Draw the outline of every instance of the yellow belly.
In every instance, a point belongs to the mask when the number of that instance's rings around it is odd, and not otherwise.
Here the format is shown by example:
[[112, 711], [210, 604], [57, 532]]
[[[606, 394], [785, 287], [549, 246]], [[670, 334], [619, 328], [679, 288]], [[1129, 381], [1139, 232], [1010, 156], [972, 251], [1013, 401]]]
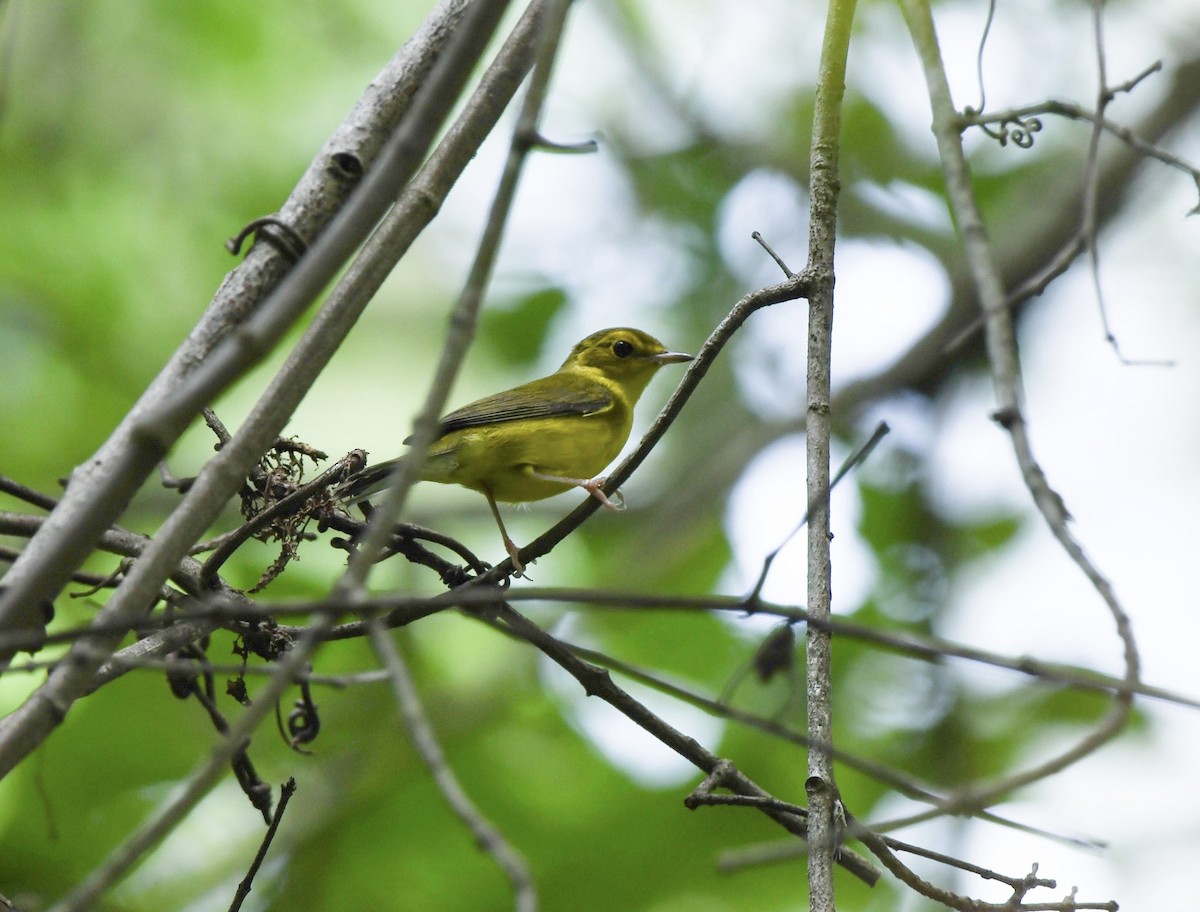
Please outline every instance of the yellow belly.
[[498, 502], [519, 502], [539, 500], [568, 490], [573, 485], [536, 478], [534, 473], [579, 479], [591, 479], [615, 458], [628, 438], [629, 426], [623, 422], [613, 422], [611, 416], [598, 415], [586, 417], [576, 416], [503, 422], [489, 426], [452, 431], [434, 442], [422, 470], [422, 480], [459, 485], [482, 492], [487, 488]]

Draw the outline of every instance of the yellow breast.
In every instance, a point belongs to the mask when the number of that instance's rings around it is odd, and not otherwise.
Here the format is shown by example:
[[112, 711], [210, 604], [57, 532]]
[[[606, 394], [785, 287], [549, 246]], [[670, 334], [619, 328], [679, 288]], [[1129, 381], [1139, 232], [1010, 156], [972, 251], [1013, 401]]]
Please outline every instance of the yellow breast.
[[572, 416], [511, 421], [484, 427], [461, 429], [447, 433], [432, 446], [422, 472], [423, 480], [457, 484], [479, 491], [489, 489], [498, 502], [519, 502], [539, 500], [568, 490], [573, 485], [538, 479], [533, 473], [576, 479], [590, 479], [616, 458], [628, 438], [631, 425], [629, 409], [620, 417], [607, 412], [589, 416]]

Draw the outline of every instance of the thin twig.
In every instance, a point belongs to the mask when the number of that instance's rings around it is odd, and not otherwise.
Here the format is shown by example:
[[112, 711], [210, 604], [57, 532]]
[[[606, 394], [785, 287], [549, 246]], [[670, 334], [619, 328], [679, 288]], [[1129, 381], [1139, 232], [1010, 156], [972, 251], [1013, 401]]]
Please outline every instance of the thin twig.
[[1189, 176], [1200, 188], [1200, 169], [1185, 159], [1142, 138], [1131, 128], [1104, 117], [1102, 113], [1073, 102], [1059, 99], [1048, 99], [1038, 103], [987, 113], [980, 113], [969, 111], [959, 115], [960, 126], [982, 126], [995, 123], [1023, 122], [1041, 115], [1051, 114], [1073, 120], [1084, 121], [1113, 136], [1142, 156], [1156, 160]]
[[976, 73], [980, 99], [978, 107], [980, 111], [986, 110], [986, 90], [983, 72], [983, 63], [984, 53], [989, 35], [993, 24], [996, 10], [996, 0], [989, 0], [987, 15], [981, 34], [976, 56]]
[[[570, 648], [503, 602], [496, 605], [497, 620], [518, 637], [530, 643], [579, 682], [587, 694], [604, 700], [640, 727], [709, 776], [722, 770], [722, 786], [737, 794], [767, 799], [772, 796], [725, 760], [710, 752], [694, 739], [679, 731], [616, 685], [607, 671], [585, 662], [573, 653]], [[868, 884], [874, 884], [879, 874], [865, 858], [848, 848], [842, 848], [836, 862]], [[794, 813], [763, 807], [762, 812], [793, 834], [807, 839], [808, 822]]]
[[[649, 687], [718, 717], [727, 719], [803, 747], [811, 747], [811, 742], [806, 735], [774, 720], [735, 708], [723, 702], [705, 697], [637, 667], [600, 652], [573, 644], [566, 643], [580, 658], [606, 667]], [[824, 745], [823, 749], [838, 763], [892, 787], [915, 800], [932, 803], [947, 814], [962, 812], [952, 797], [939, 795], [921, 782], [897, 769], [830, 745]], [[990, 823], [1051, 839], [1078, 847], [1095, 848], [1097, 842], [1052, 833], [987, 812], [975, 810], [975, 816]], [[874, 831], [883, 833], [892, 824], [871, 825]], [[788, 843], [794, 849], [798, 848], [792, 843]]]
[[508, 879], [514, 894], [516, 912], [536, 912], [537, 896], [531, 872], [524, 858], [474, 804], [448, 763], [422, 705], [417, 689], [402, 655], [382, 623], [377, 618], [367, 622], [371, 642], [390, 679], [396, 704], [403, 724], [413, 744], [450, 809], [468, 829], [481, 849], [492, 858]]
[[0, 493], [8, 494], [39, 508], [50, 511], [57, 506], [58, 500], [33, 489], [4, 475], [0, 475]]
[[1099, 159], [1100, 140], [1103, 134], [1101, 120], [1112, 97], [1107, 84], [1107, 72], [1103, 33], [1103, 13], [1101, 0], [1092, 0], [1091, 7], [1097, 71], [1097, 93], [1096, 116], [1090, 132], [1083, 178], [1081, 232], [1087, 249], [1091, 280], [1105, 338], [1121, 361], [1126, 362], [1110, 324], [1100, 273], [1097, 214]]
[[773, 260], [783, 273], [788, 280], [793, 279], [797, 276], [788, 266], [782, 258], [765, 239], [759, 231], [754, 231], [751, 235], [752, 239], [756, 241]]
[[[80, 571], [76, 571], [71, 574], [70, 580], [90, 586], [90, 590], [85, 593], [89, 595], [94, 594], [102, 588], [114, 588], [118, 580], [118, 572], [106, 576]], [[0, 545], [0, 562], [9, 563], [15, 562], [20, 556], [21, 550]], [[71, 593], [76, 596], [82, 593]]]
[[[829, 483], [829, 490], [826, 494], [830, 493], [844, 477], [858, 465], [864, 462], [882, 439], [890, 430], [886, 422], [880, 422], [868, 440], [847, 458]], [[755, 602], [760, 596], [773, 563], [779, 554], [807, 523], [812, 509], [811, 502], [795, 528], [785, 537], [781, 543], [764, 558], [763, 565], [757, 580], [746, 600], [751, 603]]]
[[[527, 587], [517, 590], [474, 586], [431, 597], [379, 596], [352, 604], [321, 601], [254, 603], [229, 588], [219, 597], [209, 597], [175, 609], [171, 627], [165, 628], [154, 618], [131, 628], [143, 638], [119, 652], [98, 672], [94, 688], [137, 666], [139, 661], [170, 653], [223, 625], [253, 624], [291, 616], [338, 615], [348, 612], [390, 612], [385, 620], [390, 627], [401, 627], [450, 608], [472, 609], [493, 604], [498, 600], [584, 604], [591, 608], [615, 610], [648, 609], [695, 612], [717, 611], [775, 616], [792, 623], [808, 623], [808, 615], [801, 607], [729, 596], [681, 596], [582, 588]], [[1049, 683], [1065, 685], [1088, 692], [1109, 694], [1128, 693], [1200, 710], [1200, 698], [1137, 681], [1132, 682], [1077, 666], [1043, 661], [1026, 656], [1008, 656], [913, 631], [885, 630], [834, 616], [826, 624], [835, 635], [866, 642], [897, 653], [928, 661], [956, 658], [1011, 671]], [[68, 643], [96, 632], [117, 632], [125, 628], [87, 625], [59, 630], [47, 636], [47, 643]], [[363, 621], [354, 621], [329, 628], [326, 640], [360, 639], [368, 634]], [[26, 640], [11, 634], [0, 640], [0, 646], [15, 649], [26, 647]], [[27, 671], [51, 667], [61, 659], [25, 663], [21, 668]], [[282, 634], [296, 636], [304, 629], [279, 625]], [[0, 513], [0, 532], [9, 532], [6, 514]]]
[[245, 900], [251, 892], [253, 881], [263, 862], [280, 824], [284, 813], [291, 797], [296, 792], [296, 782], [292, 776], [281, 786], [280, 798], [267, 831], [264, 836], [254, 859], [244, 879], [240, 882], [228, 912], [239, 912]]

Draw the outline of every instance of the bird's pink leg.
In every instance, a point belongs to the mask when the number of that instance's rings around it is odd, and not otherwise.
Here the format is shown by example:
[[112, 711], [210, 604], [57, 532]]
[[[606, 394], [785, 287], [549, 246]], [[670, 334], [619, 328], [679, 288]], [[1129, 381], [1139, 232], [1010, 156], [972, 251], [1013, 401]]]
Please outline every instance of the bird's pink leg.
[[602, 488], [607, 479], [602, 476], [592, 479], [583, 479], [552, 475], [531, 470], [530, 474], [534, 477], [543, 480], [573, 485], [581, 487], [593, 496], [606, 508], [618, 511], [625, 509], [624, 499], [619, 490], [613, 493], [615, 500], [606, 495]]

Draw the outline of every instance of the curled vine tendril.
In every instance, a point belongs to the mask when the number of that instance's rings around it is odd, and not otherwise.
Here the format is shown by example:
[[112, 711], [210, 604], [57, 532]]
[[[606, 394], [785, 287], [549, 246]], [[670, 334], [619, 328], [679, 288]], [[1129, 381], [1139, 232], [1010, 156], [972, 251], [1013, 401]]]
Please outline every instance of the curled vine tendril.
[[276, 713], [277, 723], [287, 743], [294, 751], [304, 754], [311, 753], [302, 746], [313, 742], [319, 733], [321, 725], [317, 708], [312, 699], [310, 687], [307, 681], [300, 681], [301, 699], [296, 701], [293, 709], [288, 715], [286, 721], [286, 732], [279, 705], [276, 705]]
[[[1006, 137], [1010, 138], [1017, 147], [1028, 149], [1034, 144], [1034, 135], [1042, 130], [1043, 126], [1042, 121], [1034, 116], [1026, 119], [1015, 118], [1011, 121], [1005, 121], [1001, 123], [998, 139], [1004, 146]], [[1010, 131], [1009, 127], [1010, 123], [1015, 125]]]
[[[1001, 146], [1005, 146], [1010, 142], [1022, 149], [1031, 148], [1035, 141], [1035, 135], [1043, 130], [1043, 121], [1037, 117], [1011, 117], [1001, 121], [995, 127], [981, 122], [975, 123], [983, 132], [998, 142]], [[968, 118], [978, 118], [981, 114], [970, 107], [964, 112]]]

